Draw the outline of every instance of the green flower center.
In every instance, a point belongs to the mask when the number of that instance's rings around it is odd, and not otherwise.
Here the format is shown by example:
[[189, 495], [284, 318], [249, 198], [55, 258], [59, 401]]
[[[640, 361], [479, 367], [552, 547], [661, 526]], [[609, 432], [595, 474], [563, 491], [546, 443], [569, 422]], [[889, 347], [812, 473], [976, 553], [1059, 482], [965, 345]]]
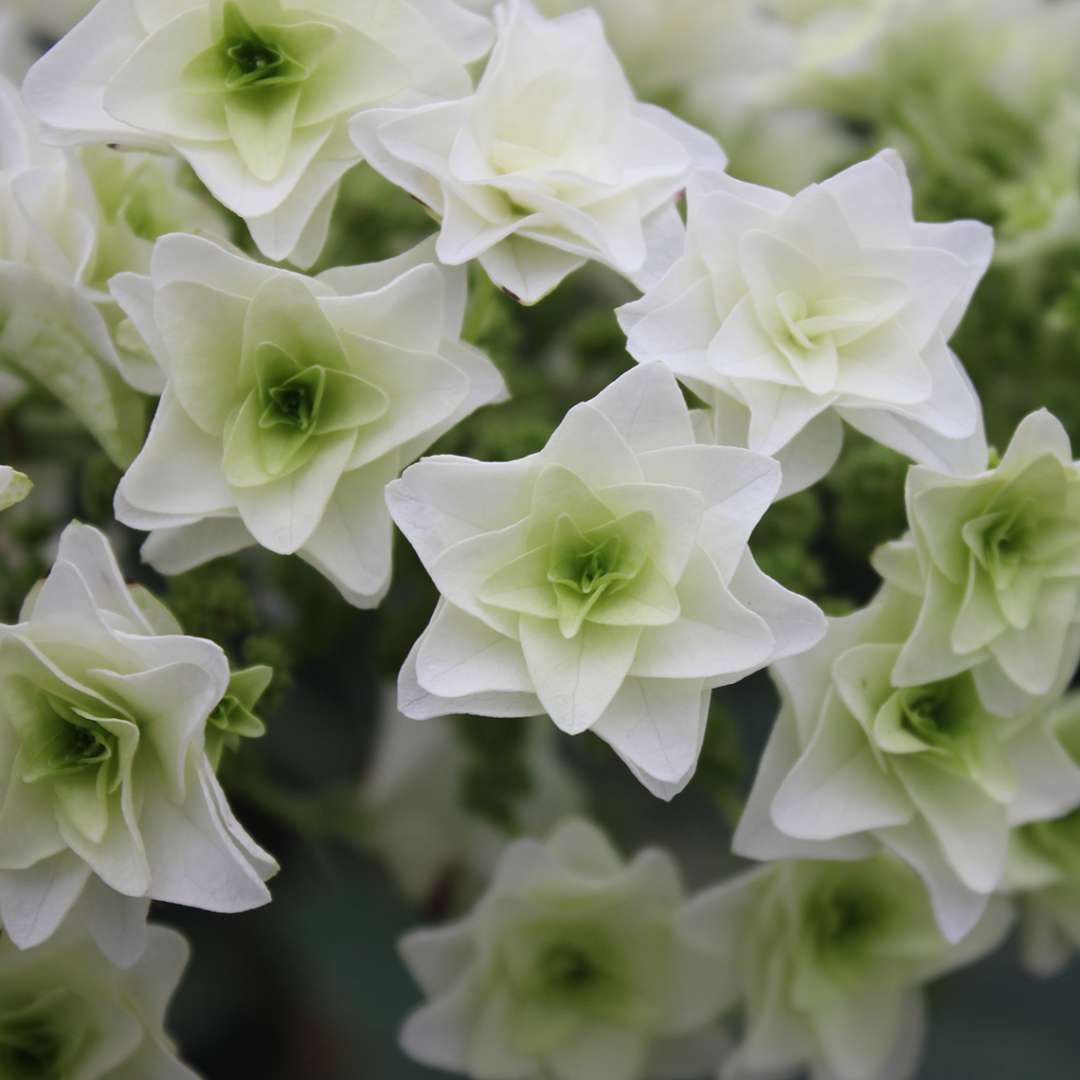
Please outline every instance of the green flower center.
[[24, 782], [35, 783], [47, 779], [71, 776], [102, 768], [112, 769], [118, 764], [116, 738], [93, 719], [79, 711], [69, 703], [43, 691], [40, 695], [40, 722], [28, 740], [23, 776]]
[[264, 40], [254, 31], [235, 43], [226, 43], [225, 52], [232, 65], [226, 80], [226, 86], [230, 89], [241, 89], [279, 74], [285, 62], [284, 52], [277, 46]]
[[307, 431], [311, 425], [320, 395], [312, 392], [312, 387], [292, 380], [285, 385], [272, 388], [269, 393], [271, 401], [264, 414], [264, 423], [268, 426], [275, 424], [286, 424], [300, 431]]
[[584, 948], [573, 944], [557, 943], [548, 948], [540, 958], [538, 968], [540, 982], [552, 992], [567, 994], [584, 990], [596, 981], [599, 973], [593, 959]]
[[901, 725], [907, 732], [932, 746], [946, 745], [969, 731], [971, 726], [971, 716], [955, 679], [900, 691]]
[[[548, 573], [548, 580], [553, 584], [561, 584], [576, 591], [583, 596], [589, 596], [609, 588], [616, 590], [629, 579], [626, 569], [622, 568], [624, 544], [619, 536], [607, 536], [594, 543], [581, 536], [580, 550], [560, 551], [553, 549], [551, 567]], [[579, 538], [573, 537], [571, 544]]]
[[0, 1075], [6, 1080], [62, 1080], [62, 1069], [63, 1045], [55, 1032], [42, 1020], [25, 1018], [19, 1021], [0, 1024]]
[[825, 890], [811, 899], [807, 916], [808, 928], [817, 946], [823, 950], [849, 943], [870, 931], [876, 923], [875, 905], [867, 895], [840, 888]]

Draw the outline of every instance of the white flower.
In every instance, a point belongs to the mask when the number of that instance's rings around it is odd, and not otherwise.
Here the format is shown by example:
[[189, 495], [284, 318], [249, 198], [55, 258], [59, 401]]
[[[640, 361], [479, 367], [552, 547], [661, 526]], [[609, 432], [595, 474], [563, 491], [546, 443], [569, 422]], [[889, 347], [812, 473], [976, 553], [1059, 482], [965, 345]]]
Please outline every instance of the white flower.
[[916, 460], [954, 471], [975, 471], [986, 464], [979, 400], [947, 343], [991, 258], [992, 232], [980, 223], [923, 224], [913, 221], [910, 186], [898, 155], [888, 150], [792, 197], [704, 170], [690, 183], [687, 251], [655, 288], [618, 312], [631, 353], [640, 362], [663, 362], [692, 387], [703, 385], [728, 395], [747, 416], [746, 446], [763, 453], [778, 454], [803, 432], [808, 436], [801, 453], [807, 473], [819, 477], [829, 470], [839, 446], [840, 420]]
[[401, 1035], [405, 1051], [420, 1062], [482, 1080], [618, 1080], [698, 1074], [666, 1069], [649, 1053], [684, 1041], [689, 1055], [726, 1003], [721, 996], [724, 976], [682, 939], [675, 922], [684, 900], [678, 872], [669, 855], [657, 849], [644, 852], [627, 865], [597, 829], [581, 820], [563, 824], [544, 845], [533, 840], [518, 841], [505, 852], [491, 888], [467, 919], [448, 927], [411, 933], [400, 943], [405, 962], [430, 1001], [408, 1019]]
[[703, 160], [722, 168], [724, 157], [711, 139], [658, 108], [637, 102], [593, 10], [583, 10], [549, 21], [538, 14], [530, 0], [513, 0], [497, 9], [498, 39], [484, 75], [473, 95], [413, 108], [373, 110], [356, 117], [350, 130], [370, 164], [429, 207], [443, 221], [437, 249], [440, 260], [456, 265], [477, 258], [494, 282], [525, 303], [535, 303], [590, 259], [609, 265], [636, 282], [652, 280], [669, 264], [683, 232], [674, 198], [685, 187], [690, 170]]
[[31, 480], [24, 474], [15, 470], [9, 466], [0, 466], [0, 510], [6, 509], [24, 500], [30, 493], [33, 487]]
[[742, 449], [696, 445], [686, 404], [672, 375], [657, 364], [628, 372], [593, 400], [572, 409], [541, 453], [511, 463], [484, 463], [453, 457], [430, 458], [409, 469], [388, 491], [389, 509], [443, 595], [433, 620], [412, 651], [399, 679], [399, 706], [408, 717], [425, 718], [462, 712], [498, 716], [530, 716], [546, 711], [561, 730], [574, 735], [590, 730], [608, 742], [653, 793], [669, 799], [689, 782], [697, 764], [711, 688], [732, 683], [778, 658], [804, 650], [820, 638], [825, 623], [816, 606], [780, 587], [757, 569], [746, 542], [781, 482], [775, 461]]
[[1080, 463], [1074, 463], [1068, 435], [1059, 421], [1043, 409], [1023, 419], [999, 465], [970, 477], [953, 477], [923, 467], [909, 470], [905, 494], [911, 537], [884, 547], [875, 554], [875, 566], [887, 581], [918, 599], [919, 618], [897, 661], [892, 681], [903, 686], [929, 683], [970, 669], [985, 707], [1003, 716], [1013, 715], [1065, 689], [1080, 660]]
[[153, 532], [143, 556], [162, 573], [178, 573], [216, 557], [258, 543], [278, 553], [298, 553], [332, 580], [352, 604], [374, 606], [389, 586], [393, 529], [384, 504], [383, 487], [437, 438], [479, 406], [501, 399], [506, 388], [489, 359], [460, 340], [465, 305], [466, 273], [433, 265], [429, 243], [383, 263], [331, 270], [315, 280], [263, 265], [207, 241], [175, 234], [158, 242], [148, 279], [125, 274], [113, 280], [114, 294], [152, 349], [168, 383], [145, 446], [117, 489], [116, 515], [125, 524]]
[[213, 202], [188, 188], [188, 170], [180, 161], [155, 154], [115, 151], [101, 146], [63, 152], [43, 145], [14, 88], [0, 81], [0, 361], [22, 379], [44, 386], [85, 424], [119, 466], [126, 467], [137, 452], [146, 429], [146, 401], [127, 387], [146, 393], [161, 393], [162, 377], [108, 291], [108, 280], [119, 271], [147, 272], [153, 243], [160, 235], [177, 230], [224, 238], [229, 228], [224, 214]]
[[120, 373], [122, 367], [100, 303], [108, 300], [108, 295], [93, 287], [90, 280], [96, 262], [99, 213], [89, 181], [74, 157], [42, 146], [14, 88], [0, 78], [0, 364], [23, 379], [44, 386], [80, 419], [119, 466], [128, 464], [136, 452], [146, 424], [144, 400], [127, 386]]
[[218, 201], [245, 218], [260, 249], [270, 258], [311, 265], [324, 245], [339, 180], [361, 158], [346, 135], [345, 122], [359, 110], [393, 101], [411, 102], [468, 92], [470, 81], [464, 63], [483, 55], [490, 43], [490, 24], [448, 0], [386, 0], [376, 8], [323, 0], [197, 0], [177, 6], [174, 0], [105, 0], [32, 69], [25, 83], [25, 98], [57, 143], [98, 142], [176, 151], [189, 162]]
[[1066, 754], [1046, 707], [1008, 721], [995, 716], [981, 703], [972, 674], [963, 672], [917, 685], [898, 686], [892, 675], [919, 612], [917, 599], [887, 587], [869, 607], [849, 617], [830, 620], [828, 635], [814, 650], [773, 667], [783, 703], [734, 841], [736, 852], [753, 858], [865, 859], [883, 846], [905, 860], [923, 877], [942, 930], [951, 941], [964, 936], [984, 911], [990, 894], [1004, 886], [1010, 827], [1057, 816], [1080, 804], [1080, 770]]
[[207, 717], [226, 693], [230, 675], [224, 653], [210, 641], [182, 636], [173, 616], [146, 591], [126, 587], [103, 534], [74, 523], [62, 535], [57, 560], [47, 580], [27, 598], [20, 624], [0, 628], [0, 915], [5, 933], [20, 947], [31, 947], [49, 938], [67, 915], [87, 929], [110, 956], [127, 963], [141, 951], [146, 909], [151, 898], [219, 911], [244, 911], [269, 901], [264, 882], [278, 867], [235, 822], [203, 749]]
[[[371, 818], [370, 832], [364, 836], [364, 847], [374, 849], [389, 867], [404, 896], [418, 903], [428, 899], [438, 885], [453, 873], [456, 895], [472, 893], [477, 883], [487, 883], [510, 835], [469, 810], [465, 784], [469, 758], [460, 734], [449, 724], [419, 722], [403, 717], [392, 704], [393, 690], [384, 694], [375, 754], [361, 790], [361, 802]], [[515, 829], [526, 835], [541, 835], [583, 806], [581, 785], [556, 755], [553, 729], [541, 718], [525, 722], [521, 760], [530, 784], [513, 807]]]
[[9, 1080], [51, 1077], [79, 1080], [196, 1080], [196, 1074], [177, 1059], [175, 1049], [163, 1028], [168, 1004], [188, 961], [189, 948], [182, 936], [169, 928], [150, 927], [146, 948], [134, 966], [124, 970], [107, 963], [89, 938], [68, 936], [27, 951], [19, 951], [6, 941], [0, 941], [0, 1074]]
[[683, 919], [684, 934], [713, 962], [733, 994], [743, 1001], [743, 1038], [723, 1076], [740, 1079], [792, 1076], [809, 1069], [814, 1080], [909, 1080], [917, 1070], [925, 1035], [921, 985], [992, 951], [1003, 940], [1012, 918], [1008, 903], [996, 898], [980, 923], [961, 943], [950, 944], [939, 931], [918, 879], [900, 862], [887, 856], [853, 863], [792, 862], [743, 874], [692, 899]]

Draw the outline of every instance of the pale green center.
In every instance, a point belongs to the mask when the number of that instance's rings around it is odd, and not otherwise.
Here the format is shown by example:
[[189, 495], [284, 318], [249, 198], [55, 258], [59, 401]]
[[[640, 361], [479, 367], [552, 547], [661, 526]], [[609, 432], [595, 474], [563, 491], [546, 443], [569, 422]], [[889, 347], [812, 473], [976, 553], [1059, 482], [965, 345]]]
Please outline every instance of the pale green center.
[[931, 746], [945, 747], [970, 733], [972, 724], [971, 695], [967, 692], [966, 679], [955, 679], [898, 691], [903, 728], [910, 734]]
[[62, 1061], [64, 1055], [62, 1041], [48, 1024], [36, 1017], [0, 1023], [0, 1075], [6, 1080], [63, 1080]]
[[636, 513], [583, 533], [568, 514], [560, 515], [555, 524], [548, 561], [547, 580], [554, 590], [560, 625], [564, 636], [572, 637], [605, 600], [610, 600], [636, 581], [644, 569], [655, 528], [651, 515]]
[[104, 770], [107, 785], [111, 788], [119, 781], [117, 738], [83, 710], [79, 710], [54, 695], [42, 692], [39, 698], [39, 720], [26, 742], [22, 778], [27, 784]]

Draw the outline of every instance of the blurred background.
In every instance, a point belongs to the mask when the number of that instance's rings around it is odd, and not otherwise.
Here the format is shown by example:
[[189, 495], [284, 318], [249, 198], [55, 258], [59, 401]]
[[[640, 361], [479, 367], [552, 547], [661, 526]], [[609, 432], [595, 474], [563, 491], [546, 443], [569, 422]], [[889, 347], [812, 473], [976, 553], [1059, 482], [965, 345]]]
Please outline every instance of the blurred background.
[[[114, 524], [110, 506], [120, 470], [43, 386], [0, 371], [0, 459], [35, 478], [35, 496], [0, 519], [0, 618], [14, 620], [23, 595], [48, 566], [59, 531], [73, 515], [108, 529], [131, 579], [146, 583], [171, 606], [188, 632], [218, 640], [237, 664], [269, 663], [277, 675], [259, 710], [269, 733], [225, 758], [221, 777], [238, 816], [283, 865], [269, 908], [234, 918], [169, 908], [154, 915], [189, 935], [194, 959], [172, 1009], [172, 1028], [189, 1062], [210, 1080], [419, 1080], [436, 1074], [406, 1062], [396, 1047], [397, 1027], [419, 997], [394, 952], [404, 930], [457, 915], [475, 897], [502, 846], [515, 835], [545, 831], [565, 813], [588, 812], [630, 853], [653, 843], [671, 847], [694, 889], [731, 873], [730, 835], [775, 711], [775, 695], [765, 674], [717, 695], [701, 767], [689, 791], [667, 806], [649, 796], [599, 740], [554, 738], [550, 725], [466, 718], [415, 725], [394, 715], [391, 687], [399, 665], [434, 609], [435, 593], [407, 544], [398, 544], [394, 590], [378, 612], [357, 612], [305, 564], [257, 552], [223, 560], [166, 582], [137, 560], [140, 537]], [[888, 145], [899, 148], [911, 172], [921, 219], [976, 217], [996, 227], [998, 254], [953, 344], [977, 384], [992, 441], [1003, 447], [1020, 417], [1044, 404], [1080, 437], [1080, 2], [1049, 0], [595, 0], [637, 91], [718, 135], [730, 155], [733, 175], [792, 192]], [[632, 296], [625, 284], [602, 271], [581, 271], [536, 309], [523, 309], [475, 273], [465, 336], [492, 355], [509, 382], [514, 400], [476, 414], [434, 450], [507, 461], [539, 449], [570, 406], [595, 394], [631, 364], [612, 309]], [[1022, 974], [1014, 940], [994, 957], [931, 987], [924, 1080], [1063, 1080], [1080, 1075], [1080, 964], [1045, 983]], [[773, 507], [751, 542], [762, 569], [836, 614], [866, 602], [878, 584], [867, 560], [875, 545], [902, 532], [905, 460], [850, 433], [841, 462], [822, 484]], [[373, 261], [405, 250], [434, 227], [420, 207], [362, 166], [346, 179], [323, 266]], [[0, 71], [17, 82], [29, 62], [90, 6], [87, 0], [0, 0]], [[544, 0], [549, 12], [582, 6], [569, 0]]]

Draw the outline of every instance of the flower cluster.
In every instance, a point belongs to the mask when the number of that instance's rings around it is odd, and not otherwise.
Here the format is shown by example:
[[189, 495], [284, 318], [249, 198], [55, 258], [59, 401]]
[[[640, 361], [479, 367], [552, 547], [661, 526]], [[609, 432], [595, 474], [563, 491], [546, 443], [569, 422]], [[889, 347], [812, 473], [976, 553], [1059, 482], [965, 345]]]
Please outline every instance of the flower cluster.
[[128, 0], [104, 0], [32, 70], [25, 84], [26, 99], [59, 143], [102, 142], [178, 153], [191, 165], [218, 201], [246, 220], [260, 249], [269, 257], [308, 266], [316, 260], [325, 242], [339, 180], [361, 157], [348, 139], [347, 120], [359, 111], [392, 102], [442, 96], [466, 89], [470, 80], [464, 65], [484, 53], [491, 37], [488, 24], [449, 0], [432, 0], [424, 4], [393, 0], [375, 14], [327, 0], [299, 4], [282, 0], [207, 0], [178, 9], [168, 0], [132, 6]]
[[[151, 901], [235, 914], [266, 904], [277, 864], [233, 817], [228, 790], [299, 830], [322, 831], [381, 859], [402, 894], [454, 920], [403, 939], [401, 956], [426, 998], [402, 1029], [403, 1051], [425, 1064], [484, 1080], [675, 1080], [695, 1075], [911, 1080], [922, 1049], [923, 985], [996, 949], [1019, 907], [1026, 968], [1049, 976], [1080, 946], [1080, 697], [1066, 694], [1080, 664], [1080, 473], [1062, 417], [1000, 406], [1025, 380], [991, 377], [1001, 350], [1074, 355], [1080, 334], [1080, 91], [1071, 70], [1079, 5], [962, 0], [378, 0], [73, 0], [41, 14], [20, 3], [1, 18], [0, 155], [0, 410], [8, 424], [0, 491], [0, 519], [0, 552], [25, 603], [0, 628], [0, 1076], [140, 1080], [193, 1078], [162, 1029], [188, 946], [147, 919]], [[695, 778], [731, 820], [735, 853], [762, 863], [689, 896], [670, 853], [654, 847], [625, 862], [600, 828], [576, 816], [612, 783], [661, 813]], [[277, 789], [274, 768], [252, 748], [272, 709], [323, 750], [310, 715], [343, 706], [376, 719], [364, 779], [322, 800]], [[725, 690], [768, 671], [781, 699], [761, 761], [745, 786], [733, 715], [764, 696]], [[147, 535], [139, 550], [186, 626], [142, 584], [129, 584], [135, 544], [114, 522]], [[60, 39], [29, 67], [37, 33]], [[1000, 456], [986, 438], [1016, 429]]]

